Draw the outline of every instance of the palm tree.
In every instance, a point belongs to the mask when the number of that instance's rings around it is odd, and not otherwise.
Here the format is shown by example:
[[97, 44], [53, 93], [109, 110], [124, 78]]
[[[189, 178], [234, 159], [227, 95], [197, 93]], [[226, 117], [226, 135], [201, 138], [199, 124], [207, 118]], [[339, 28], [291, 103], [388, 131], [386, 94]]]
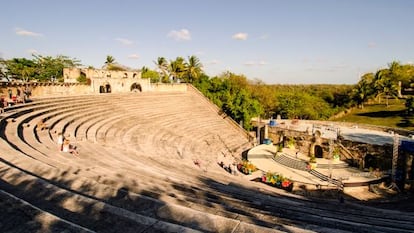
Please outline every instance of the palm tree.
[[149, 68], [145, 66], [144, 65], [141, 69], [141, 73], [145, 73], [149, 71]]
[[184, 75], [187, 70], [186, 64], [185, 63], [184, 58], [180, 57], [177, 57], [176, 60], [172, 61], [170, 61], [169, 69], [168, 69], [170, 73], [174, 80], [181, 79]]
[[107, 66], [111, 65], [115, 63], [115, 58], [113, 56], [109, 55], [107, 55], [105, 63], [106, 67]]
[[398, 96], [398, 86], [390, 71], [390, 69], [382, 69], [377, 72], [375, 76], [375, 86], [377, 90], [377, 94], [379, 101], [382, 94], [386, 97], [386, 104], [387, 108], [389, 105], [388, 100], [389, 96], [397, 98]]
[[364, 103], [375, 93], [375, 89], [373, 87], [374, 78], [374, 74], [372, 73], [367, 73], [362, 76], [361, 79], [354, 88], [353, 91], [353, 99], [356, 101], [359, 108], [364, 108]]
[[167, 71], [169, 66], [167, 60], [163, 57], [158, 57], [156, 62], [155, 60], [154, 62], [157, 67], [159, 71], [162, 75], [160, 75], [160, 79], [159, 82], [161, 82], [161, 79], [164, 79], [168, 77]]
[[188, 62], [186, 62], [186, 68], [187, 66], [186, 73], [187, 81], [191, 83], [195, 80], [201, 75], [202, 71], [202, 64], [201, 64], [199, 59], [195, 56], [193, 55], [189, 57], [188, 58]]

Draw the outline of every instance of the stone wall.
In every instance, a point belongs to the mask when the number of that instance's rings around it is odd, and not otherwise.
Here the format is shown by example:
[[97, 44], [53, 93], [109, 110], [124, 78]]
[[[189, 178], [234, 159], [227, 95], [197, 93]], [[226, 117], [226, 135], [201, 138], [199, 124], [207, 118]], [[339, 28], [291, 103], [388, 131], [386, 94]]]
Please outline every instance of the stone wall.
[[30, 90], [32, 98], [52, 96], [61, 96], [86, 94], [90, 94], [94, 93], [90, 86], [87, 85], [77, 84], [49, 83], [10, 83], [8, 84], [4, 84], [0, 85], [0, 97], [8, 99], [8, 90], [11, 90], [13, 96], [17, 96], [18, 91], [19, 89], [21, 93], [26, 87], [29, 91]]
[[133, 91], [143, 92], [147, 91], [151, 91], [151, 85], [149, 79], [141, 79], [141, 71], [113, 71], [101, 69], [75, 68], [64, 68], [63, 71], [64, 83], [78, 83], [76, 79], [82, 75], [89, 79], [91, 88], [93, 93], [123, 93]]
[[[374, 145], [363, 143], [344, 140], [341, 138], [334, 142], [334, 147], [339, 147], [336, 143], [341, 143], [347, 150], [351, 152], [355, 159], [346, 161], [353, 166], [363, 168], [368, 168], [372, 166], [375, 168], [379, 168], [382, 170], [387, 170], [391, 168], [392, 152], [392, 145]], [[303, 154], [310, 156], [315, 153], [315, 146], [319, 146], [322, 150], [322, 158], [329, 158], [329, 139], [321, 138], [302, 131], [291, 130], [275, 127], [269, 127], [268, 137], [276, 144], [281, 143], [286, 147], [289, 143], [289, 141], [294, 141], [296, 150], [297, 149]], [[365, 164], [365, 157], [368, 155], [373, 156], [369, 164]], [[347, 158], [341, 157], [343, 161]]]
[[[30, 90], [32, 98], [52, 96], [67, 96], [71, 95], [94, 94], [99, 94], [99, 89], [97, 90], [96, 86], [97, 84], [93, 86], [92, 82], [91, 85], [87, 85], [76, 83], [22, 83], [19, 82], [15, 83], [0, 83], [0, 98], [4, 98], [8, 101], [8, 90], [11, 90], [13, 96], [17, 96], [18, 90], [21, 92], [26, 88]], [[168, 91], [173, 92], [187, 92], [187, 84], [148, 84], [147, 86], [143, 86], [143, 91], [166, 92]], [[130, 92], [134, 92], [137, 90], [125, 89], [121, 90], [125, 93]], [[111, 87], [116, 87], [117, 83], [111, 83], [114, 85]], [[122, 92], [115, 88], [115, 92]], [[126, 81], [124, 85], [129, 84]]]

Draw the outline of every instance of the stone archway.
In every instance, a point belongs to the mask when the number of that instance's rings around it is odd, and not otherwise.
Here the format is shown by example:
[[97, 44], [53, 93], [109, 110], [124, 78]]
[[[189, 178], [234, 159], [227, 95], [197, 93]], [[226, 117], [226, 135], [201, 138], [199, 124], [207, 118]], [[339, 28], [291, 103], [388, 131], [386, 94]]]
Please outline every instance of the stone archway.
[[314, 153], [316, 154], [314, 154], [316, 158], [323, 158], [323, 150], [321, 146], [319, 145], [315, 145], [314, 148]]
[[323, 158], [323, 149], [321, 145], [322, 145], [322, 140], [320, 136], [322, 134], [318, 131], [317, 131], [313, 134], [313, 138], [312, 141], [313, 141], [310, 146], [310, 156], [314, 156], [316, 158]]
[[140, 84], [138, 83], [133, 83], [130, 88], [130, 91], [133, 92], [142, 92], [142, 88]]
[[105, 86], [105, 93], [111, 93], [111, 86], [108, 82]]

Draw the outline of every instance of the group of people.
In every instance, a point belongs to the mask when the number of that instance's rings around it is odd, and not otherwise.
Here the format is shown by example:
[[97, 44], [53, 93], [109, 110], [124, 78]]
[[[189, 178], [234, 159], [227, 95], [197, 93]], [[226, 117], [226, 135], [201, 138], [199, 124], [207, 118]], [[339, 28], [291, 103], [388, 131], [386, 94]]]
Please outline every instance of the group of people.
[[8, 90], [8, 98], [10, 103], [15, 103], [13, 104], [20, 103], [25, 103], [28, 99], [31, 94], [31, 89], [32, 88], [23, 86], [23, 88], [17, 88], [15, 92], [15, 95], [12, 94], [14, 94], [12, 89], [10, 87]]
[[63, 134], [62, 133], [58, 133], [57, 144], [58, 142], [59, 147], [59, 151], [63, 152], [67, 152], [73, 155], [74, 155], [78, 156], [79, 154], [77, 150], [76, 146], [71, 145], [69, 139], [65, 138]]
[[7, 91], [7, 95], [1, 96], [0, 99], [0, 114], [4, 112], [4, 108], [11, 105], [19, 103], [26, 103], [26, 102], [31, 94], [31, 88], [29, 87], [24, 86], [23, 88], [17, 88], [15, 92], [15, 94], [11, 88], [10, 87]]

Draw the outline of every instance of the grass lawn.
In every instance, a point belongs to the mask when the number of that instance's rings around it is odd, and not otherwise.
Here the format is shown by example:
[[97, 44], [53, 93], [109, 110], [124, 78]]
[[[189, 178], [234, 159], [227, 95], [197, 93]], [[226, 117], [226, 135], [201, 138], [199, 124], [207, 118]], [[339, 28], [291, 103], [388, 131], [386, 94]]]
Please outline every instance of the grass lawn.
[[334, 120], [336, 121], [353, 122], [363, 124], [377, 125], [391, 127], [396, 128], [400, 128], [408, 130], [414, 130], [414, 116], [406, 116], [405, 112], [405, 108], [404, 101], [390, 101], [388, 108], [385, 103], [379, 104], [375, 104], [365, 105], [363, 109], [355, 109], [346, 115], [342, 117]]

